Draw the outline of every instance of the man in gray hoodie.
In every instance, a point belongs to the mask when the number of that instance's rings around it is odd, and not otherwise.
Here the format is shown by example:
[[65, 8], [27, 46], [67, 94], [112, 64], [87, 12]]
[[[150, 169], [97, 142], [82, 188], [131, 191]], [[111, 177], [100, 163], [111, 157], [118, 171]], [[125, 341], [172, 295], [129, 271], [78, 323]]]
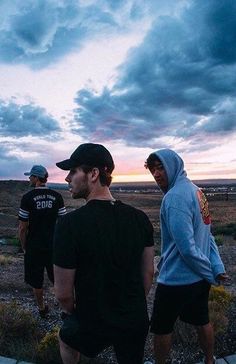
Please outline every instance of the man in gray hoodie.
[[205, 356], [205, 364], [214, 364], [213, 350], [214, 342], [213, 330], [209, 321], [208, 308], [208, 300], [211, 284], [217, 284], [221, 281], [227, 279], [224, 266], [221, 260], [214, 238], [211, 233], [211, 219], [206, 198], [202, 191], [187, 178], [183, 161], [178, 154], [169, 149], [163, 149], [150, 154], [146, 162], [146, 166], [165, 195], [162, 201], [160, 213], [161, 233], [161, 260], [159, 266], [159, 274], [152, 318], [151, 330], [155, 334], [154, 347], [158, 364], [164, 364], [171, 348], [171, 340], [174, 324], [178, 317], [183, 321], [196, 326], [201, 346]]

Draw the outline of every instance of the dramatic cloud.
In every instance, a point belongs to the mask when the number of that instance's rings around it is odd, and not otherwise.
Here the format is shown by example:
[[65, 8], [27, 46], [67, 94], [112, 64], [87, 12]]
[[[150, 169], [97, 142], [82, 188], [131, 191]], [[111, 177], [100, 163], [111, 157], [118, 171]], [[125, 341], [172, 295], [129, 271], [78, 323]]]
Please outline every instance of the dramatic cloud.
[[18, 105], [12, 101], [7, 103], [1, 100], [0, 101], [0, 135], [5, 136], [11, 136], [17, 138], [30, 135], [45, 138], [55, 137], [60, 130], [58, 122], [46, 112], [46, 110], [40, 107], [33, 104]]
[[1, 145], [0, 152], [1, 165], [0, 172], [0, 178], [4, 178], [8, 179], [11, 178], [15, 178], [20, 174], [26, 171], [27, 163], [22, 158], [18, 158], [15, 156], [11, 154], [11, 146], [9, 145]]
[[37, 67], [42, 67], [55, 60], [74, 49], [80, 47], [81, 41], [96, 33], [98, 29], [109, 27], [116, 27], [117, 25], [111, 13], [100, 8], [96, 4], [80, 6], [77, 0], [68, 1], [64, 0], [59, 1], [49, 0], [31, 0], [24, 2], [17, 0], [10, 1], [3, 0], [0, 5], [1, 19], [0, 48], [0, 58], [2, 62], [11, 63], [25, 63]]
[[11, 0], [13, 1], [2, 0], [0, 3], [0, 62], [15, 64], [27, 64], [34, 68], [40, 68], [45, 67], [49, 64], [58, 60], [65, 55], [72, 51], [78, 51], [90, 39], [101, 39], [114, 33], [123, 33], [129, 31], [132, 24], [139, 21], [149, 14], [149, 20], [153, 14], [158, 15], [166, 13], [170, 7], [174, 10], [179, 8], [181, 4], [176, 4], [176, 0], [159, 0], [157, 5], [157, 0], [151, 0], [144, 2], [141, 0], [117, 0], [113, 1], [109, 0], [94, 0], [90, 1], [66, 0], [27, 0], [26, 2], [19, 0]]
[[[119, 69], [119, 78], [112, 89], [105, 88], [101, 94], [97, 94], [93, 91], [84, 89], [79, 91], [75, 100], [79, 107], [75, 111], [75, 119], [72, 125], [73, 131], [92, 140], [109, 141], [115, 139], [122, 139], [128, 144], [142, 147], [147, 146], [156, 146], [158, 140], [164, 136], [180, 141], [184, 139], [193, 141], [193, 148], [195, 143], [195, 136], [198, 135], [198, 141], [207, 136], [207, 140], [214, 142], [210, 139], [223, 136], [236, 131], [236, 104], [235, 100], [236, 92], [236, 1], [228, 0], [227, 4], [219, 0], [196, 0], [189, 2], [189, 6], [184, 9], [178, 16], [165, 16], [157, 19], [139, 47], [131, 50], [126, 61]], [[204, 147], [208, 148], [205, 142]]]

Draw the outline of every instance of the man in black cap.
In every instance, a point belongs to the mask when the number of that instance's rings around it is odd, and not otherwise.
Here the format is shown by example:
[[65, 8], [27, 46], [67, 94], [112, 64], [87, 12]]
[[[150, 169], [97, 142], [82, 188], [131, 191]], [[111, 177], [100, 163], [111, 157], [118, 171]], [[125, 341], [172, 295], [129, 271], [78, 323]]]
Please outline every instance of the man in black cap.
[[61, 356], [64, 364], [74, 364], [78, 362], [81, 353], [89, 357], [94, 357], [108, 346], [113, 346], [119, 364], [141, 364], [143, 359], [144, 346], [149, 324], [146, 302], [146, 297], [152, 284], [154, 251], [153, 244], [153, 228], [147, 216], [141, 211], [114, 199], [109, 190], [114, 164], [111, 154], [103, 145], [87, 143], [79, 146], [68, 160], [57, 163], [58, 168], [70, 171], [65, 180], [70, 184], [71, 193], [73, 198], [83, 198], [87, 201], [86, 205], [68, 214], [57, 223], [54, 240], [54, 258], [55, 294], [60, 303], [62, 310], [63, 323], [59, 336]]
[[19, 213], [19, 236], [24, 253], [25, 273], [25, 281], [32, 286], [41, 317], [45, 317], [48, 312], [48, 306], [44, 304], [43, 291], [44, 270], [46, 267], [48, 277], [53, 284], [53, 274], [52, 251], [54, 230], [56, 221], [59, 216], [63, 216], [66, 212], [62, 196], [57, 192], [50, 189], [46, 186], [48, 175], [46, 168], [41, 165], [34, 165], [30, 172], [23, 173], [29, 177], [30, 186], [35, 188], [22, 197]]

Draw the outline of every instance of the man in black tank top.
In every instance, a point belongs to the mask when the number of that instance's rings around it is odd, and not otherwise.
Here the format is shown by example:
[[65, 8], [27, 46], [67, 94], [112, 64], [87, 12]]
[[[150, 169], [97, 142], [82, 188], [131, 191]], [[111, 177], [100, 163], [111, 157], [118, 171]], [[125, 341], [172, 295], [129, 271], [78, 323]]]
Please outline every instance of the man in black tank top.
[[19, 236], [24, 253], [25, 277], [25, 281], [33, 287], [33, 290], [39, 310], [39, 314], [44, 318], [48, 311], [48, 306], [44, 304], [43, 291], [44, 270], [46, 267], [48, 277], [52, 283], [54, 282], [52, 257], [53, 239], [54, 230], [56, 221], [59, 216], [63, 216], [66, 212], [62, 196], [57, 192], [50, 189], [46, 186], [48, 175], [46, 168], [40, 165], [34, 165], [30, 172], [24, 173], [30, 177], [30, 186], [35, 188], [27, 193], [22, 197], [19, 213]]
[[54, 257], [55, 293], [60, 303], [62, 310], [63, 323], [59, 336], [61, 354], [64, 364], [73, 364], [78, 362], [81, 353], [89, 357], [94, 357], [108, 346], [113, 346], [119, 364], [141, 364], [143, 360], [144, 345], [149, 325], [149, 321], [147, 313], [146, 296], [151, 286], [153, 277], [153, 227], [144, 212], [114, 199], [109, 190], [114, 163], [109, 151], [102, 145], [87, 143], [79, 146], [68, 160], [57, 163], [58, 168], [70, 171], [65, 180], [70, 184], [72, 197], [86, 199], [86, 205], [68, 214], [58, 221], [55, 231], [54, 242]]

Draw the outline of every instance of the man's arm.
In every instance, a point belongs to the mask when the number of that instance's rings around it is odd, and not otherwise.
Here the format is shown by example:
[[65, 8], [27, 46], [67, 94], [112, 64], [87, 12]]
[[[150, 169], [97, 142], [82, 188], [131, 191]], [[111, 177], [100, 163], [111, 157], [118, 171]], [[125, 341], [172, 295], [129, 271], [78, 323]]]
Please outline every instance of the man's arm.
[[59, 194], [58, 201], [58, 217], [65, 215], [67, 213], [64, 203], [63, 197], [60, 195]]
[[28, 231], [28, 225], [29, 225], [28, 221], [23, 221], [21, 220], [19, 221], [18, 234], [22, 249], [24, 252], [25, 254], [26, 244], [26, 239]]
[[62, 268], [56, 265], [54, 265], [54, 285], [55, 295], [61, 307], [62, 311], [69, 314], [73, 312], [74, 308], [74, 285], [75, 275], [76, 269], [70, 269]]
[[183, 259], [188, 266], [197, 274], [202, 278], [214, 284], [216, 283], [212, 270], [211, 263], [207, 256], [203, 254], [201, 250], [197, 246], [194, 237], [192, 218], [189, 214], [178, 209], [170, 207], [168, 211], [168, 228], [171, 235], [176, 244], [178, 250]]
[[147, 296], [149, 292], [152, 285], [154, 272], [154, 247], [152, 246], [150, 247], [145, 247], [143, 252], [142, 259], [142, 268], [143, 282], [146, 296]]

